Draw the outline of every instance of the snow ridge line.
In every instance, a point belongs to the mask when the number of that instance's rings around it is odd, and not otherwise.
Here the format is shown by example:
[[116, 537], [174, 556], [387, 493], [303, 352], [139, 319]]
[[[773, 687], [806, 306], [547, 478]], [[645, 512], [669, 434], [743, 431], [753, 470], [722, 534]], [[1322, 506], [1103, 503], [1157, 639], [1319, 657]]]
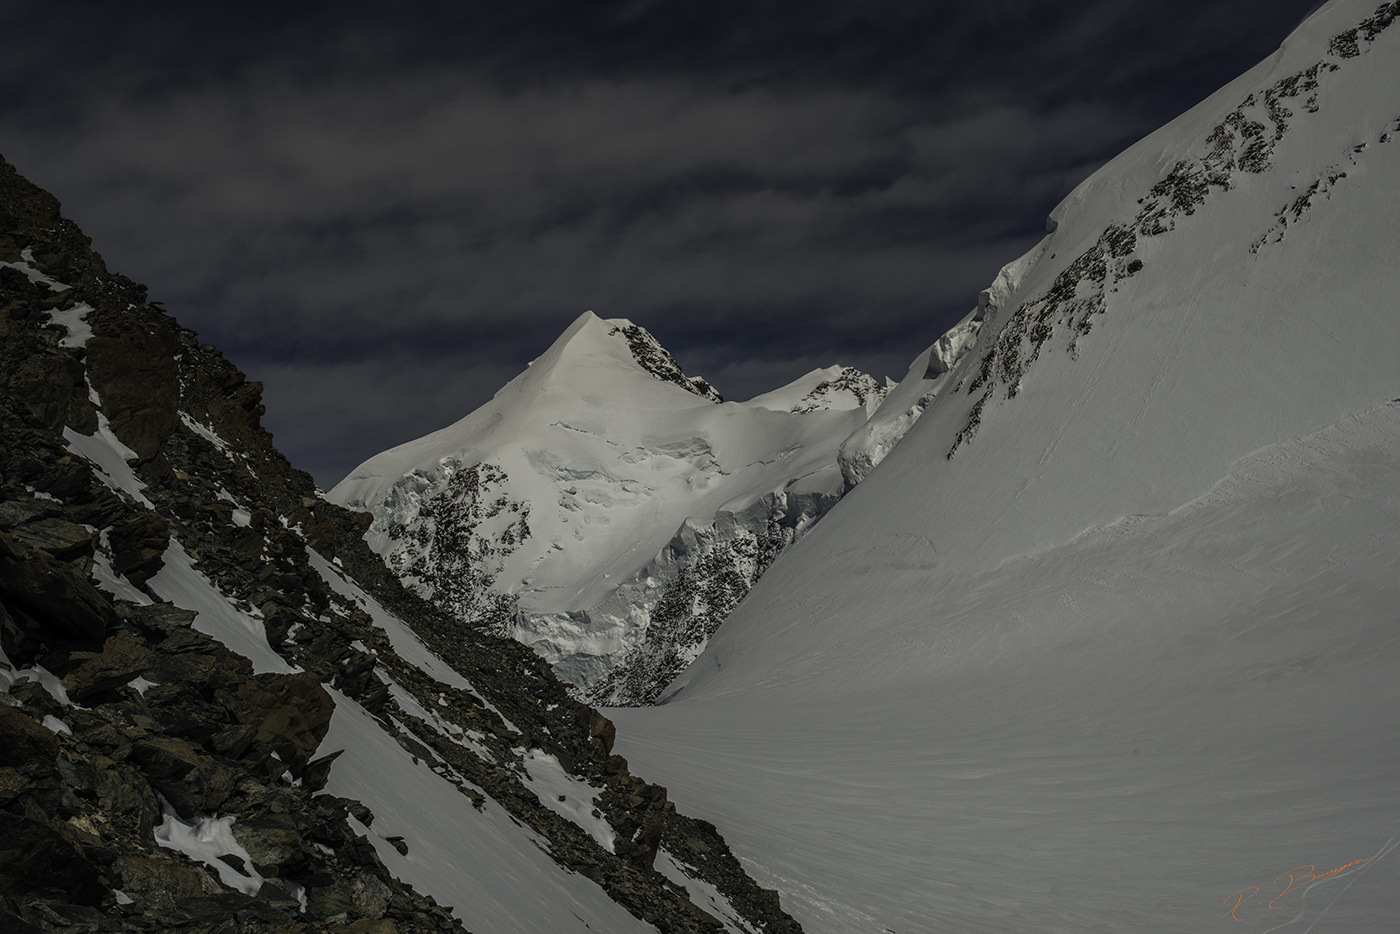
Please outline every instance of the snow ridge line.
[[[1024, 378], [1059, 325], [1070, 327], [1072, 335], [1066, 349], [1077, 360], [1079, 338], [1092, 330], [1094, 317], [1107, 311], [1105, 288], [1110, 271], [1114, 284], [1141, 271], [1145, 263], [1134, 255], [1139, 237], [1154, 237], [1175, 230], [1178, 218], [1192, 215], [1218, 191], [1230, 191], [1241, 174], [1261, 174], [1272, 168], [1272, 154], [1290, 128], [1289, 119], [1296, 115], [1284, 102], [1306, 94], [1302, 107], [1307, 114], [1319, 112], [1318, 94], [1324, 75], [1340, 70], [1341, 65], [1324, 59], [1301, 71], [1277, 80], [1261, 93], [1251, 93], [1213, 129], [1204, 141], [1212, 148], [1202, 157], [1178, 160], [1138, 203], [1143, 205], [1129, 225], [1110, 224], [1094, 244], [1060, 273], [1044, 295], [1021, 304], [1002, 328], [983, 357], [979, 371], [966, 388], [969, 394], [982, 390], [947, 453], [948, 460], [977, 434], [996, 383], [1004, 387], [1008, 401], [1019, 394]], [[1400, 0], [1380, 4], [1371, 16], [1329, 40], [1327, 55], [1343, 60], [1358, 57], [1400, 16]], [[1278, 213], [1282, 221], [1250, 249], [1254, 254], [1274, 230], [1287, 227], [1286, 213], [1292, 210], [1298, 220], [1312, 205], [1312, 196], [1326, 193], [1345, 174], [1332, 167], [1298, 200]]]

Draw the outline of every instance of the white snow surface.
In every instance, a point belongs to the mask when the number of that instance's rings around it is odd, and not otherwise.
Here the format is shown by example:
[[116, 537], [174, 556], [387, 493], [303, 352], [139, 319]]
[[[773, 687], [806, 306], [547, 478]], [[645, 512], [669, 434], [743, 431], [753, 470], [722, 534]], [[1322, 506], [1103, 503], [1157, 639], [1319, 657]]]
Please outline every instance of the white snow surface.
[[605, 790], [593, 786], [567, 772], [555, 756], [538, 749], [528, 749], [521, 760], [528, 776], [527, 784], [545, 806], [588, 832], [598, 844], [609, 852], [613, 852], [617, 835], [612, 827], [597, 808], [596, 799]]
[[261, 620], [239, 609], [201, 572], [193, 566], [193, 561], [180, 543], [172, 539], [164, 554], [162, 569], [146, 583], [149, 589], [164, 600], [182, 608], [196, 611], [197, 615], [192, 624], [193, 628], [211, 636], [233, 651], [249, 659], [256, 673], [290, 673], [296, 670], [272, 650], [267, 641], [265, 629]]
[[756, 934], [730, 902], [714, 885], [702, 879], [693, 869], [661, 846], [656, 854], [654, 868], [668, 879], [686, 889], [692, 903], [706, 911], [722, 923], [727, 934]]
[[[714, 821], [761, 884], [774, 886], [808, 932], [1393, 931], [1400, 907], [1400, 600], [1400, 335], [1400, 141], [1380, 142], [1400, 126], [1400, 23], [1346, 59], [1328, 53], [1328, 39], [1374, 13], [1373, 2], [1332, 2], [1311, 16], [1273, 57], [1098, 171], [1055, 209], [1049, 234], [952, 376], [971, 380], [992, 337], [1115, 223], [1131, 223], [1148, 191], [1179, 159], [1203, 154], [1212, 128], [1250, 96], [1322, 60], [1340, 68], [1321, 72], [1316, 113], [1298, 96], [1266, 173], [1237, 175], [1170, 231], [1136, 243], [1143, 269], [1105, 289], [1105, 309], [1071, 355], [1057, 332], [1011, 397], [996, 383], [975, 437], [947, 456], [977, 396], [941, 391], [889, 456], [762, 579], [659, 708], [615, 710], [619, 752], [688, 812]], [[1276, 238], [1251, 251], [1316, 179], [1346, 171]]]
[[0, 693], [7, 693], [14, 684], [26, 681], [38, 682], [54, 700], [65, 706], [74, 707], [80, 706], [70, 700], [59, 678], [39, 664], [28, 668], [16, 668], [0, 646]]
[[56, 734], [63, 733], [72, 734], [72, 730], [65, 721], [55, 716], [46, 714], [42, 719], [42, 725]]
[[54, 309], [49, 312], [50, 320], [54, 323], [62, 325], [68, 331], [68, 335], [60, 340], [59, 347], [84, 347], [93, 334], [91, 326], [85, 318], [94, 309], [86, 303], [78, 303], [65, 310]]
[[330, 491], [327, 498], [341, 505], [370, 509], [378, 519], [366, 540], [381, 553], [388, 551], [387, 524], [407, 517], [442, 484], [426, 477], [416, 487], [403, 481], [414, 472], [433, 472], [445, 458], [455, 458], [465, 466], [486, 460], [502, 468], [509, 477], [504, 491], [513, 499], [531, 504], [530, 538], [506, 561], [499, 586], [520, 595], [522, 608], [542, 612], [560, 612], [599, 605], [625, 577], [648, 564], [688, 518], [712, 516], [721, 509], [733, 510], [834, 463], [836, 446], [867, 417], [861, 406], [796, 415], [771, 408], [779, 394], [790, 406], [829, 374], [821, 369], [754, 402], [714, 404], [673, 384], [657, 380], [637, 364], [623, 336], [610, 331], [631, 324], [624, 319], [600, 319], [588, 311], [488, 403], [454, 425], [371, 458]]
[[127, 493], [137, 502], [149, 508], [154, 507], [144, 494], [145, 484], [135, 474], [129, 462], [138, 460], [137, 454], [124, 444], [111, 429], [105, 416], [99, 410], [98, 417], [98, 430], [91, 436], [81, 434], [68, 427], [63, 428], [63, 435], [69, 449], [93, 463], [95, 475], [112, 490]]
[[[200, 814], [188, 821], [181, 819], [163, 798], [161, 802], [164, 819], [154, 830], [155, 840], [160, 846], [176, 850], [214, 869], [225, 884], [247, 895], [256, 896], [265, 881], [253, 868], [253, 860], [247, 851], [236, 840], [231, 829], [236, 820], [233, 816], [220, 817], [216, 814]], [[246, 872], [241, 872], [218, 857], [225, 855], [235, 856], [243, 860]]]
[[40, 271], [33, 263], [32, 248], [25, 248], [21, 253], [22, 262], [18, 263], [6, 262], [0, 262], [0, 267], [6, 267], [18, 270], [33, 282], [44, 284], [53, 292], [60, 292], [68, 290], [71, 286], [58, 282]]
[[[365, 802], [376, 818], [365, 832], [389, 871], [446, 906], [472, 931], [508, 931], [520, 934], [562, 934], [566, 932], [654, 932], [654, 928], [629, 914], [586, 877], [561, 869], [544, 851], [547, 841], [517, 823], [490, 799], [478, 812], [453, 785], [400, 747], [358, 704], [331, 688], [336, 705], [330, 729], [317, 754], [346, 750], [333, 765], [326, 791]], [[400, 855], [384, 838], [402, 835], [410, 846], [407, 856]]]

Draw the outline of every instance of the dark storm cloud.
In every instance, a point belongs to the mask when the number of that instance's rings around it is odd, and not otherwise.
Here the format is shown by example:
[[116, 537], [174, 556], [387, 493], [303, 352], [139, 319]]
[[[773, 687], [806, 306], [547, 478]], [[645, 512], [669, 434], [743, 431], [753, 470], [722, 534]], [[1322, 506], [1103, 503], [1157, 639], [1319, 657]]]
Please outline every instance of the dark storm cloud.
[[0, 15], [0, 33], [31, 36], [0, 67], [11, 94], [0, 103], [0, 153], [58, 195], [115, 268], [151, 285], [153, 294], [267, 385], [268, 420], [284, 450], [328, 484], [369, 454], [454, 420], [478, 405], [584, 310], [635, 319], [732, 398], [747, 398], [817, 366], [843, 362], [900, 378], [909, 359], [973, 305], [977, 291], [1039, 236], [1046, 211], [1103, 161], [1268, 54], [1309, 5], [1281, 0], [922, 3], [629, 2], [339, 6], [136, 14], [118, 5], [93, 5], [78, 17], [56, 4]]

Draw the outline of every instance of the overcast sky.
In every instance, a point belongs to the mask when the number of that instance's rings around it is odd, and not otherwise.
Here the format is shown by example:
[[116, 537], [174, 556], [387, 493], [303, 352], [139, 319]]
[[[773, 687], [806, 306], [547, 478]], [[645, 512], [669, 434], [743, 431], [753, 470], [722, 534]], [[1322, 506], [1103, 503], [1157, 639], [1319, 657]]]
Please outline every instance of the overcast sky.
[[633, 319], [730, 399], [747, 399], [817, 367], [840, 363], [900, 379], [910, 359], [971, 308], [996, 271], [1040, 238], [1048, 210], [1100, 164], [1271, 53], [1316, 0], [971, 0], [960, 2], [544, 0], [438, 3], [173, 5], [51, 2], [0, 6], [0, 154], [58, 197], [114, 269], [148, 285], [152, 296], [266, 387], [267, 423], [290, 458], [327, 488], [369, 455], [452, 422], [484, 402], [583, 311]]

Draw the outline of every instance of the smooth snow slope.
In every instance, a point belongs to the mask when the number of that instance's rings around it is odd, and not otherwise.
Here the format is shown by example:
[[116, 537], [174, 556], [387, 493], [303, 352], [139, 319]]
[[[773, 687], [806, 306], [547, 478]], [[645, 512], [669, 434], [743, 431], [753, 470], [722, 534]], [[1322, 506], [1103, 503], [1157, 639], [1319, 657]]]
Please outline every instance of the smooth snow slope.
[[[621, 754], [666, 784], [679, 804], [714, 821], [809, 931], [1394, 931], [1400, 912], [1400, 726], [1400, 405], [1400, 221], [1400, 6], [1335, 1], [1310, 17], [1277, 55], [1097, 172], [1053, 213], [1054, 232], [1018, 265], [1018, 280], [942, 393], [881, 465], [760, 581], [661, 708], [615, 712]], [[1196, 202], [1179, 164], [1218, 152], [1216, 127], [1238, 108], [1237, 154], [1256, 139], [1273, 140], [1264, 172], [1232, 168]], [[1108, 262], [1105, 275], [1063, 276], [1115, 225], [1144, 229], [1160, 203], [1185, 205]], [[1056, 290], [1063, 304], [1035, 358], [1016, 315]]]

